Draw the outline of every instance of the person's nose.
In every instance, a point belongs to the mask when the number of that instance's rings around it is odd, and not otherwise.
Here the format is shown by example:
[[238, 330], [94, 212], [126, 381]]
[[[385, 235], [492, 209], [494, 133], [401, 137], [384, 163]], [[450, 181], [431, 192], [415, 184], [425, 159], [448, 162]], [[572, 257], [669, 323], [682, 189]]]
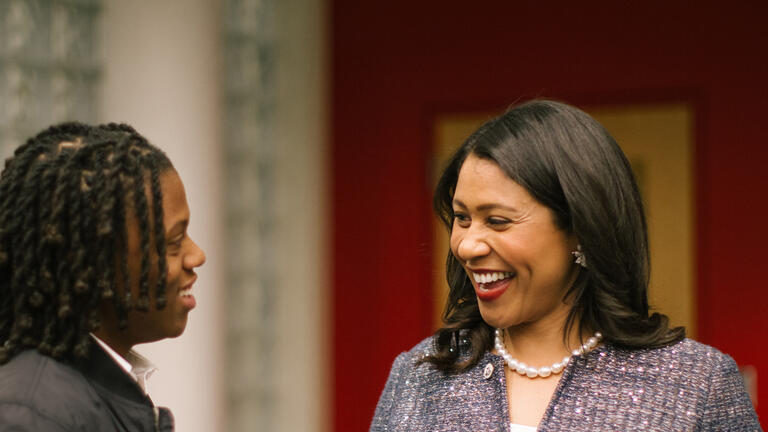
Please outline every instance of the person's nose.
[[191, 250], [185, 255], [183, 263], [186, 270], [193, 270], [198, 267], [202, 266], [206, 260], [206, 256], [204, 252], [194, 241], [190, 239], [190, 244]]
[[491, 249], [483, 232], [470, 226], [462, 235], [458, 242], [456, 253], [458, 258], [466, 263], [489, 254]]

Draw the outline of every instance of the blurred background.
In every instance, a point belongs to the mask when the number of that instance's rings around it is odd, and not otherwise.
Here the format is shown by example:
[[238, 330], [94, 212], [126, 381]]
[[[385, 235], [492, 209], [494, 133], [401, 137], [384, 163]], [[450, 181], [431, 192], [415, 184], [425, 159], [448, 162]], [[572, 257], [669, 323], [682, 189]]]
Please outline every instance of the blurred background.
[[765, 428], [768, 412], [767, 283], [762, 271], [767, 262], [768, 115], [768, 5], [762, 1], [539, 2], [494, 0], [472, 3], [444, 0], [370, 2], [342, 0], [0, 0], [0, 152], [6, 158], [25, 138], [51, 123], [68, 120], [128, 122], [169, 154], [186, 185], [192, 216], [190, 232], [209, 255], [196, 289], [198, 303], [183, 337], [137, 347], [161, 368], [148, 385], [154, 402], [173, 408], [179, 431], [366, 431], [394, 357], [429, 335], [438, 323], [445, 291], [441, 270], [446, 251], [444, 235], [430, 211], [431, 188], [445, 158], [478, 125], [515, 103], [537, 97], [557, 98], [583, 108], [601, 121], [619, 141], [634, 166], [647, 204], [652, 252], [652, 303], [695, 338], [735, 357]]

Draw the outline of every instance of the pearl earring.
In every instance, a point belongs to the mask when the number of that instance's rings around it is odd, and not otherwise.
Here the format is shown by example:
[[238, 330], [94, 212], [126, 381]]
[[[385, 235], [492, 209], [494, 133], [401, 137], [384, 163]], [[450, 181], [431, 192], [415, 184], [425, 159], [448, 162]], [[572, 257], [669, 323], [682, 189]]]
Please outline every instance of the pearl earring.
[[571, 253], [574, 257], [575, 259], [575, 263], [582, 266], [582, 267], [587, 268], [586, 258], [583, 252], [582, 251], [581, 245], [579, 244], [576, 251], [572, 251]]

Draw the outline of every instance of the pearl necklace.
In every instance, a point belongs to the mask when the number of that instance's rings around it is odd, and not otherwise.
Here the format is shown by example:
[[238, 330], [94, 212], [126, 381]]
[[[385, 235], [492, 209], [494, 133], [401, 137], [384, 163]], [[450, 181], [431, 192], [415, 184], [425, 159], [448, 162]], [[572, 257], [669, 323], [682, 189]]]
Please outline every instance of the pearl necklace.
[[532, 367], [525, 364], [512, 357], [506, 350], [501, 338], [501, 329], [495, 329], [495, 349], [504, 360], [510, 369], [521, 375], [531, 378], [541, 377], [543, 378], [551, 375], [560, 373], [567, 365], [570, 361], [572, 356], [578, 356], [592, 350], [598, 344], [602, 334], [597, 332], [578, 348], [573, 351], [571, 356], [564, 357], [563, 360], [552, 365], [539, 368]]

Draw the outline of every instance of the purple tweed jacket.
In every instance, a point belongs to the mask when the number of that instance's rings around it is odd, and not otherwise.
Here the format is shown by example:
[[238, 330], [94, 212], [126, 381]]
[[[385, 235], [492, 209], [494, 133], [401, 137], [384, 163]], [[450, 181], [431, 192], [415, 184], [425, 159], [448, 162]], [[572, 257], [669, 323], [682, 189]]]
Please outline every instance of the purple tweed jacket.
[[[538, 427], [539, 431], [762, 431], [760, 424], [733, 359], [713, 348], [685, 338], [679, 343], [659, 349], [625, 350], [605, 344], [588, 353], [573, 358], [565, 370]], [[396, 358], [375, 412], [370, 431], [446, 432], [473, 431], [509, 431], [509, 422], [503, 358], [487, 352], [475, 367], [463, 373], [447, 375], [426, 363], [416, 364], [417, 360], [433, 350], [433, 338], [428, 338]]]

